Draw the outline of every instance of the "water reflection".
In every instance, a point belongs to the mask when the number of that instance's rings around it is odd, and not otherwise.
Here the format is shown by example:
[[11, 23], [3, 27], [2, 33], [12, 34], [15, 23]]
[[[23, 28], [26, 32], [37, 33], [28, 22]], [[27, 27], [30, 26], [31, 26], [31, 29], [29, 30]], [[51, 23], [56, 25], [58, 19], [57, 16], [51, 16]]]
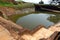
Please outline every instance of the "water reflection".
[[16, 23], [26, 28], [28, 28], [32, 30], [34, 28], [39, 25], [43, 25], [47, 27], [54, 24], [54, 23], [48, 20], [48, 17], [50, 20], [50, 16], [54, 15], [52, 14], [51, 14], [43, 13], [45, 14], [41, 13], [39, 14], [30, 14], [26, 16], [20, 17], [17, 21]]

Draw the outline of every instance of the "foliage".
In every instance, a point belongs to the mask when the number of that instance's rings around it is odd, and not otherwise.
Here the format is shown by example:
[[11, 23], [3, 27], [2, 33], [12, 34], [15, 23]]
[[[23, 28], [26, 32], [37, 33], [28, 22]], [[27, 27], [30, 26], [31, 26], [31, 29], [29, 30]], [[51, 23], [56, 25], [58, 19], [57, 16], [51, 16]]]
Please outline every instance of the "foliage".
[[55, 14], [55, 16], [51, 16], [47, 19], [50, 21], [55, 23], [60, 22], [60, 14]]
[[42, 0], [38, 3], [40, 4], [44, 4], [44, 2]]
[[60, 1], [58, 0], [50, 0], [50, 4], [56, 4], [54, 5], [59, 4], [60, 6]]
[[0, 6], [4, 6], [11, 7], [15, 4], [8, 2], [6, 2], [0, 1]]
[[16, 5], [13, 7], [17, 9], [29, 8], [34, 7], [34, 4], [28, 3], [24, 3]]
[[16, 0], [19, 1], [23, 1], [21, 0]]
[[0, 1], [0, 6], [11, 7], [18, 9], [28, 8], [29, 7], [33, 7], [35, 5], [31, 3], [22, 3], [24, 2], [19, 3], [16, 5], [12, 4], [14, 3], [6, 2]]

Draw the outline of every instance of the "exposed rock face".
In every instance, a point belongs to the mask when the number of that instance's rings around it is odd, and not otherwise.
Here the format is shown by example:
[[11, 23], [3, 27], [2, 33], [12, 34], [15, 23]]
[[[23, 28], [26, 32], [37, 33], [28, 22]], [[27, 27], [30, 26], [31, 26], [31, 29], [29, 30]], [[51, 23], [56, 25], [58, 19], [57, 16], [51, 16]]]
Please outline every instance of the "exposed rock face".
[[[1, 17], [0, 18], [0, 25], [1, 25], [9, 31], [12, 36], [16, 39], [18, 39], [19, 38], [20, 40], [18, 33], [19, 32], [20, 32], [24, 29], [22, 27], [17, 25], [14, 23], [10, 21], [8, 21], [5, 19]], [[19, 31], [16, 31], [17, 30]], [[8, 34], [7, 33], [7, 35], [8, 35]]]
[[0, 9], [1, 13], [6, 14], [8, 16], [15, 14], [15, 9], [14, 8], [6, 7], [1, 7], [0, 5]]
[[[22, 35], [22, 38], [26, 40], [58, 40], [60, 37], [60, 35], [59, 37], [60, 33], [60, 25], [59, 27], [60, 23], [57, 24], [52, 26], [48, 29], [47, 29], [42, 26], [38, 26], [37, 29], [36, 31], [35, 29], [35, 33], [33, 29], [33, 34], [26, 34]], [[59, 35], [57, 34], [59, 33]], [[56, 38], [56, 36], [57, 36], [57, 37]]]
[[14, 37], [12, 37], [9, 31], [2, 26], [0, 24], [0, 40], [15, 40]]
[[11, 28], [16, 28], [20, 30], [23, 29], [22, 27], [17, 25], [11, 21], [10, 20], [8, 21], [5, 19], [1, 17], [0, 18], [0, 25], [1, 25], [8, 29], [9, 30]]
[[48, 29], [55, 32], [56, 31], [60, 31], [60, 23], [57, 24], [52, 26]]
[[10, 16], [14, 14], [20, 14], [18, 15], [22, 14], [35, 12], [34, 8], [27, 8], [23, 9], [19, 10], [21, 9], [16, 10], [15, 8], [11, 7], [1, 7], [0, 5], [0, 12], [7, 15], [8, 16]]
[[[44, 26], [39, 26], [35, 29], [34, 29], [31, 31], [22, 27], [17, 25], [9, 20], [3, 19], [5, 18], [0, 17], [0, 40], [58, 40], [60, 37], [60, 23], [57, 24], [52, 26], [48, 29], [44, 28]], [[56, 36], [57, 36], [57, 37], [56, 38]]]

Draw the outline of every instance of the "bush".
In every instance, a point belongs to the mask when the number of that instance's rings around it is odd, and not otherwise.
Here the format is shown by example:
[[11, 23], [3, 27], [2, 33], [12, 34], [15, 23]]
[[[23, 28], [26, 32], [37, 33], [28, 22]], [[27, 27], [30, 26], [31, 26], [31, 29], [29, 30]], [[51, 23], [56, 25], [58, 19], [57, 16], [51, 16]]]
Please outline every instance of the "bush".
[[0, 1], [0, 6], [6, 6], [11, 7], [15, 4], [8, 2], [6, 2]]
[[29, 8], [34, 7], [34, 4], [27, 3], [24, 3], [16, 5], [13, 7], [17, 9]]

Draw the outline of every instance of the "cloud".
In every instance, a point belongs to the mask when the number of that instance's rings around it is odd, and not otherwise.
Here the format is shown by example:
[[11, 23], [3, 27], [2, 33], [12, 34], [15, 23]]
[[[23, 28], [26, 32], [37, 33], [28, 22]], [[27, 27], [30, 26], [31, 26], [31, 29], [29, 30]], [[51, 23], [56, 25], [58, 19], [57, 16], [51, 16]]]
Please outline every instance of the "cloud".
[[[29, 2], [38, 3], [42, 0], [24, 0], [22, 1]], [[43, 0], [45, 4], [48, 4], [49, 2], [49, 0]]]

